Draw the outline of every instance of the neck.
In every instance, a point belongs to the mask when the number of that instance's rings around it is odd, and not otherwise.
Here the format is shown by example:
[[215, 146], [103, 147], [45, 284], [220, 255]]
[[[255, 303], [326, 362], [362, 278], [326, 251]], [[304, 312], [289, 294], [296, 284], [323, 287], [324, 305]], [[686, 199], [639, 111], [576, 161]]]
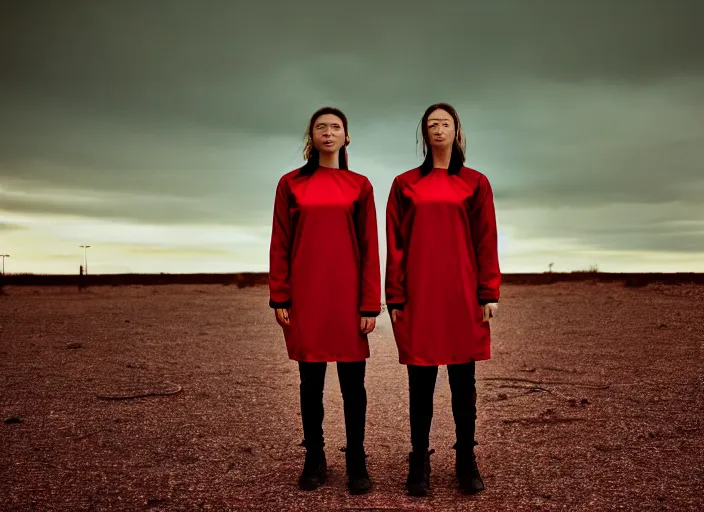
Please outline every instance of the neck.
[[331, 153], [319, 153], [319, 165], [322, 167], [332, 168], [335, 169], [339, 169], [339, 152], [335, 151], [337, 152]]
[[452, 146], [442, 148], [432, 148], [433, 164], [434, 168], [449, 168], [451, 158], [452, 150]]

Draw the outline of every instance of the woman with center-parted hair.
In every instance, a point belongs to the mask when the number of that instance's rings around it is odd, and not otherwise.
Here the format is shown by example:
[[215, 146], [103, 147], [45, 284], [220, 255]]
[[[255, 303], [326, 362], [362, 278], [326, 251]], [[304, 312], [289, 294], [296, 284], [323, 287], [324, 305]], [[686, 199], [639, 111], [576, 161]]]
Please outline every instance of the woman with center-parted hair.
[[301, 489], [314, 490], [325, 481], [327, 465], [324, 449], [323, 428], [323, 393], [327, 362], [336, 362], [343, 400], [347, 445], [345, 451], [349, 491], [354, 494], [367, 493], [371, 485], [365, 462], [364, 439], [367, 399], [364, 383], [366, 360], [370, 355], [367, 335], [373, 330], [381, 308], [381, 284], [376, 213], [372, 185], [365, 176], [348, 170], [346, 146], [350, 143], [346, 116], [338, 109], [326, 107], [314, 113], [309, 122], [304, 153], [307, 163], [302, 167], [286, 174], [279, 181], [276, 192], [270, 253], [270, 304], [283, 331], [289, 358], [298, 362], [300, 378], [300, 401], [306, 457], [299, 483]]
[[401, 174], [394, 179], [388, 200], [386, 221], [387, 251], [385, 292], [400, 361], [408, 370], [412, 451], [409, 455], [409, 471], [406, 484], [410, 495], [421, 496], [427, 494], [430, 484], [430, 456], [435, 450], [428, 450], [433, 411], [433, 395], [439, 366], [447, 364], [456, 434], [456, 473], [461, 489], [474, 494], [485, 488], [474, 455], [476, 408], [475, 361], [490, 359], [490, 319], [497, 310], [501, 277], [498, 259], [497, 232], [492, 190], [486, 175], [465, 166], [464, 139], [458, 115], [450, 105], [442, 103], [430, 106], [423, 115], [421, 125], [425, 159], [421, 166]]

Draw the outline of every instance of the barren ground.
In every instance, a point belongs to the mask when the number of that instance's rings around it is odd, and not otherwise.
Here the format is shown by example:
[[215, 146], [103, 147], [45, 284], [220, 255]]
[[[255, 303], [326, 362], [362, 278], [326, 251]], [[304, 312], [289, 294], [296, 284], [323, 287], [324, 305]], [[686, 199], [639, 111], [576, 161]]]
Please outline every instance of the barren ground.
[[[477, 497], [463, 497], [455, 488], [452, 414], [445, 368], [439, 374], [432, 434], [432, 490], [429, 498], [408, 498], [404, 491], [409, 440], [406, 372], [398, 361], [387, 314], [383, 313], [370, 340], [372, 355], [367, 368], [368, 412], [367, 435], [368, 466], [374, 485], [373, 493], [359, 497], [348, 496], [345, 485], [343, 412], [334, 364], [327, 369], [325, 428], [330, 479], [325, 487], [309, 494], [296, 490], [302, 460], [297, 366], [286, 358], [282, 335], [267, 304], [268, 289], [214, 285], [97, 287], [86, 289], [9, 287], [0, 299], [0, 495], [1, 510], [617, 510], [704, 510], [704, 430], [704, 285], [653, 285], [640, 288], [584, 282], [534, 286], [504, 285], [499, 312], [493, 323], [493, 359], [478, 364], [478, 459], [487, 489]], [[156, 396], [108, 401], [97, 396], [151, 392]]]

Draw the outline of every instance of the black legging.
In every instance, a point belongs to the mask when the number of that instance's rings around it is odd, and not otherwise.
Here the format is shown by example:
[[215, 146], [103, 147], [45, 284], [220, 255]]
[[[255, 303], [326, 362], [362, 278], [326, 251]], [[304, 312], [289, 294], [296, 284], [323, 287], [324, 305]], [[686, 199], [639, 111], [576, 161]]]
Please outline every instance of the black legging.
[[[337, 362], [337, 369], [344, 405], [344, 414], [348, 451], [363, 449], [367, 401], [366, 389], [364, 384], [366, 361], [358, 362]], [[304, 445], [308, 449], [313, 449], [325, 446], [322, 426], [324, 417], [323, 394], [327, 362], [299, 362], [300, 384], [300, 399], [304, 438]]]
[[[454, 448], [461, 449], [472, 449], [475, 444], [476, 398], [475, 361], [463, 364], [448, 365], [448, 373], [452, 399], [452, 409], [455, 422], [457, 443]], [[414, 451], [423, 451], [429, 447], [429, 437], [433, 413], [433, 398], [438, 370], [438, 366], [420, 366], [408, 365], [411, 433], [411, 441]]]

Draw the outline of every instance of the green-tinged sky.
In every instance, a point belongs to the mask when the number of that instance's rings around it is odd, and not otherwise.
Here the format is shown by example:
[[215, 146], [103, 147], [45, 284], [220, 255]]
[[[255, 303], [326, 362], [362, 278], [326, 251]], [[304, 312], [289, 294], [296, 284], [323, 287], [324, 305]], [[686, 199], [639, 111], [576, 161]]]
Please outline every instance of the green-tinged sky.
[[597, 267], [605, 271], [704, 271], [704, 41], [701, 30], [704, 2], [696, 0], [532, 0], [220, 2], [196, 1], [11, 2], [0, 15], [0, 253], [11, 254], [4, 264], [7, 272], [76, 273], [83, 260], [82, 244], [88, 244], [89, 273], [267, 271], [274, 188], [280, 176], [302, 164], [302, 137], [310, 114], [321, 105], [336, 105], [350, 117], [350, 168], [368, 176], [374, 186], [384, 262], [384, 211], [393, 177], [421, 163], [415, 134], [422, 112], [431, 102], [446, 101], [457, 107], [468, 137], [467, 165], [485, 174], [492, 184], [496, 201], [501, 269], [506, 272], [565, 271]]

